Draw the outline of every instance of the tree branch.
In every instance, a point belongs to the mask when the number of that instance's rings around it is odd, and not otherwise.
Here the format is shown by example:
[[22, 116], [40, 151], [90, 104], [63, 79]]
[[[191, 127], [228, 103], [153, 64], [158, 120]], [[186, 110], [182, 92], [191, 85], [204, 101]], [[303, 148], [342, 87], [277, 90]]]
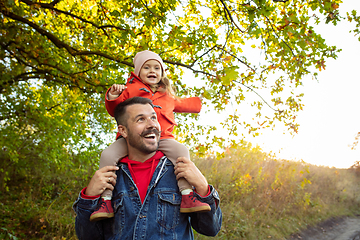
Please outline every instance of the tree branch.
[[192, 68], [198, 60], [207, 54], [211, 51], [216, 47], [216, 45], [214, 46], [209, 49], [195, 60], [191, 65]]
[[267, 16], [265, 16], [265, 17], [270, 25], [273, 31], [278, 38], [288, 47], [294, 57], [296, 57], [293, 51], [293, 50], [289, 45], [289, 44], [279, 37], [279, 36], [273, 26], [273, 25]]
[[8, 17], [14, 20], [16, 20], [24, 23], [28, 25], [34, 29], [39, 33], [42, 35], [47, 37], [54, 45], [60, 49], [64, 48], [73, 56], [95, 55], [97, 55], [117, 62], [128, 66], [133, 67], [133, 64], [125, 61], [120, 61], [113, 57], [105, 53], [97, 51], [84, 51], [78, 50], [65, 43], [61, 41], [53, 34], [49, 32], [48, 32], [29, 20], [15, 14], [11, 12], [5, 11], [4, 10], [3, 14]]
[[275, 109], [267, 103], [267, 101], [259, 94], [253, 89], [250, 87], [236, 80], [233, 81], [235, 82], [242, 85], [250, 90], [256, 94], [269, 108], [276, 112], [279, 112], [280, 114], [284, 111], [283, 110], [279, 110]]
[[149, 12], [153, 15], [158, 18], [162, 18], [160, 17], [154, 13], [148, 8], [147, 4], [142, 1], [144, 0], [141, 0], [141, 2]]
[[164, 60], [163, 58], [163, 62], [170, 63], [168, 64], [184, 67], [190, 70], [194, 73], [199, 73], [203, 74], [207, 76], [215, 77], [217, 76], [204, 71], [198, 70], [191, 68], [194, 66], [192, 65], [188, 65], [178, 62], [171, 61], [169, 60]]
[[50, 111], [55, 108], [61, 105], [60, 103], [58, 104], [57, 104], [49, 108], [44, 108], [48, 111]]
[[233, 57], [240, 62], [253, 71], [256, 72], [256, 70], [247, 64], [247, 63], [240, 59], [235, 55], [229, 52], [222, 47], [218, 46], [216, 47], [220, 49], [223, 51], [224, 51], [228, 54]]
[[54, 1], [49, 4], [53, 6], [54, 6], [61, 1], [59, 0], [54, 0]]
[[35, 4], [41, 6], [41, 8], [52, 10], [58, 12], [72, 17], [80, 20], [93, 26], [98, 29], [102, 30], [107, 37], [109, 37], [108, 33], [105, 30], [105, 28], [109, 28], [109, 27], [118, 29], [119, 30], [126, 31], [126, 29], [114, 25], [110, 25], [100, 26], [92, 22], [74, 14], [56, 8], [53, 6], [57, 3], [53, 4], [55, 1], [49, 4], [45, 3], [35, 2], [30, 1], [32, 0], [21, 0], [21, 2], [23, 2], [30, 6]]
[[[269, 23], [273, 31], [278, 38], [288, 47], [292, 54], [296, 59], [298, 63], [301, 63], [301, 59], [300, 61], [298, 58], [293, 51], [293, 49], [289, 46], [287, 42], [280, 38], [273, 26], [273, 25], [270, 20], [266, 15], [265, 17]], [[303, 69], [303, 70], [308, 73], [310, 72], [302, 67], [299, 68]]]
[[226, 12], [225, 15], [226, 13], [229, 17], [232, 24], [234, 24], [235, 27], [242, 33], [244, 33], [244, 31], [240, 29], [240, 26], [239, 28], [233, 19], [230, 12], [227, 7], [224, 1], [222, 0], [219, 1], [223, 4], [223, 5]]

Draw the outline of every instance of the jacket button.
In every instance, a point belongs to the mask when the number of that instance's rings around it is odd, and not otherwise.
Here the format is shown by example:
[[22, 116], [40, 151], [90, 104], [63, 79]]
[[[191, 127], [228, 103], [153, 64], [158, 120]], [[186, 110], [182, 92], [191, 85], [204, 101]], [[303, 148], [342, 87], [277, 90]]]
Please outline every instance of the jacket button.
[[136, 189], [134, 187], [130, 187], [130, 191], [134, 191]]
[[140, 219], [145, 218], [147, 217], [143, 215], [140, 215], [139, 217]]

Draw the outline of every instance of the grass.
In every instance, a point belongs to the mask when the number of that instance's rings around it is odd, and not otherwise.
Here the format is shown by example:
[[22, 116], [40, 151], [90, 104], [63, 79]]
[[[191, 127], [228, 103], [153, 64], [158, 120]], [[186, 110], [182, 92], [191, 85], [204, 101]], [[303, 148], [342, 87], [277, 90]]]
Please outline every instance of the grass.
[[[226, 153], [221, 159], [211, 158], [193, 158], [194, 161], [208, 179], [209, 183], [215, 186], [221, 197], [221, 206], [223, 213], [223, 223], [221, 231], [214, 239], [284, 239], [293, 233], [331, 217], [359, 214], [360, 204], [360, 197], [359, 174], [351, 170], [315, 166], [301, 162], [296, 162], [276, 159], [247, 143], [242, 143], [226, 149]], [[64, 173], [55, 171], [51, 173], [52, 177], [43, 176], [35, 176], [24, 178], [11, 177], [12, 181], [8, 183], [9, 191], [2, 191], [0, 198], [0, 239], [76, 239], [74, 227], [75, 214], [72, 210], [72, 204], [78, 193], [87, 183], [89, 179], [85, 177], [79, 177], [71, 172]], [[196, 239], [211, 239], [195, 233]]]
[[[309, 225], [315, 224], [330, 217], [355, 214], [359, 214], [360, 198], [360, 186], [358, 185], [359, 177], [355, 172], [347, 169], [339, 169], [315, 166], [301, 162], [297, 162], [275, 159], [248, 144], [235, 146], [227, 151], [226, 156], [219, 160], [213, 159], [199, 159], [195, 162], [207, 177], [210, 183], [216, 187], [221, 197], [221, 205], [224, 219], [221, 232], [215, 239], [284, 239], [295, 232], [305, 228]], [[197, 234], [196, 239], [209, 239]]]

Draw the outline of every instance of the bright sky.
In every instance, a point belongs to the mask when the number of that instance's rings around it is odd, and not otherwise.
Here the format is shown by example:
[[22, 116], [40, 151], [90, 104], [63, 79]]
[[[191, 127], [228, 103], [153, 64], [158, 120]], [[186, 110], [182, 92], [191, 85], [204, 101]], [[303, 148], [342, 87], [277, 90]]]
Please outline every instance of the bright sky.
[[[334, 45], [344, 50], [338, 54], [337, 60], [328, 60], [326, 64], [326, 69], [320, 72], [318, 78], [318, 82], [310, 79], [304, 81], [304, 86], [302, 89], [305, 95], [301, 103], [305, 104], [304, 109], [298, 115], [297, 122], [300, 124], [299, 133], [293, 137], [289, 134], [284, 134], [283, 128], [279, 126], [274, 131], [268, 130], [262, 131], [262, 135], [254, 138], [248, 136], [247, 141], [259, 146], [266, 152], [271, 152], [275, 153], [277, 157], [289, 160], [303, 160], [308, 163], [325, 166], [341, 168], [348, 168], [360, 159], [360, 145], [357, 150], [351, 150], [350, 145], [354, 142], [356, 134], [360, 131], [360, 65], [359, 57], [360, 55], [360, 43], [353, 33], [348, 33], [355, 28], [355, 24], [343, 23], [336, 26], [328, 25], [323, 25], [317, 28], [317, 32], [321, 34], [326, 40], [328, 45]], [[346, 12], [355, 9], [360, 13], [360, 1], [345, 0], [341, 8], [342, 16], [346, 16]], [[210, 123], [209, 117], [202, 115], [200, 121], [205, 121]], [[247, 113], [242, 113], [243, 117]]]
[[[360, 64], [359, 58], [360, 54], [360, 41], [349, 30], [354, 29], [355, 24], [340, 24], [335, 27], [324, 25], [316, 30], [326, 39], [328, 44], [337, 46], [344, 50], [338, 54], [338, 59], [327, 61], [327, 65], [325, 70], [319, 73], [318, 82], [314, 81], [305, 81], [304, 91], [305, 95], [303, 101], [305, 105], [304, 110], [300, 112], [297, 119], [300, 126], [299, 133], [294, 137], [282, 133], [282, 131], [267, 131], [261, 136], [248, 141], [258, 144], [266, 152], [273, 151], [279, 158], [298, 160], [302, 159], [306, 162], [313, 164], [341, 168], [348, 168], [360, 159], [360, 145], [356, 150], [352, 150], [349, 146], [354, 142], [356, 134], [360, 131]], [[346, 0], [341, 8], [343, 13], [352, 9], [356, 9], [359, 15], [360, 7], [360, 1], [356, 1]]]

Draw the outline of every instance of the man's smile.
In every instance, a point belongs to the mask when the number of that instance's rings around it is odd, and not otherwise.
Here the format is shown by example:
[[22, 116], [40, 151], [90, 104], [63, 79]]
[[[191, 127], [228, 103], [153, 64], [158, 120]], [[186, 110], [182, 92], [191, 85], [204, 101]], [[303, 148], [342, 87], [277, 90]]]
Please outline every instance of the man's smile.
[[156, 140], [156, 138], [160, 136], [160, 131], [154, 128], [155, 129], [149, 129], [144, 131], [140, 136], [148, 140]]
[[154, 133], [150, 133], [144, 136], [146, 138], [155, 138], [156, 136]]

